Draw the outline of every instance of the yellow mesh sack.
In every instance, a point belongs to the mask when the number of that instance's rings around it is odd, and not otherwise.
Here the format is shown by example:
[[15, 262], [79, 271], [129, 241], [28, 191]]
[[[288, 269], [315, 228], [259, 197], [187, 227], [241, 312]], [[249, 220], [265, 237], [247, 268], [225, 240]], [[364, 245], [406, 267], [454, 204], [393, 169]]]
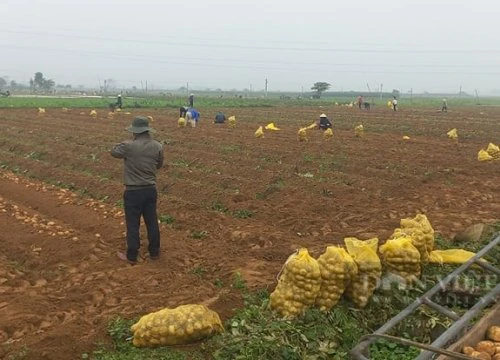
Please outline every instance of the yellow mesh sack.
[[462, 264], [466, 262], [475, 255], [475, 253], [461, 249], [449, 249], [445, 250], [435, 250], [431, 252], [429, 258], [429, 262], [433, 263], [444, 264]]
[[496, 145], [492, 143], [489, 143], [487, 148], [486, 150], [489, 155], [494, 156], [497, 154], [500, 154], [500, 150], [499, 146]]
[[300, 141], [308, 141], [307, 134], [307, 128], [300, 128], [297, 133], [298, 139]]
[[362, 124], [359, 125], [354, 128], [356, 138], [357, 137], [363, 137], [364, 135], [364, 128]]
[[266, 130], [272, 130], [274, 131], [281, 130], [277, 127], [276, 126], [273, 122], [268, 124], [265, 127]]
[[325, 311], [329, 310], [336, 305], [343, 294], [347, 286], [358, 272], [357, 266], [353, 259], [344, 248], [333, 246], [329, 246], [323, 254], [318, 258], [318, 262], [321, 274], [321, 286], [316, 300], [316, 304], [321, 310]]
[[264, 136], [263, 128], [264, 127], [260, 126], [259, 127], [255, 132], [255, 137], [260, 138]]
[[232, 128], [236, 126], [236, 117], [234, 116], [230, 116], [228, 119], [228, 126]]
[[418, 214], [413, 218], [409, 218], [401, 219], [400, 222], [401, 229], [396, 229], [392, 237], [390, 238], [394, 238], [407, 235], [412, 237], [412, 243], [417, 248], [420, 253], [422, 263], [427, 263], [428, 261], [429, 253], [434, 250], [434, 230], [426, 215]]
[[205, 338], [215, 333], [223, 332], [223, 326], [217, 313], [209, 309], [205, 305], [191, 304], [187, 304], [173, 309], [167, 308], [146, 315], [140, 318], [138, 322], [131, 326], [131, 330], [133, 333], [133, 344], [137, 347], [152, 347], [170, 345], [188, 344]]
[[404, 278], [409, 283], [413, 282], [419, 278], [421, 274], [420, 253], [414, 245], [411, 237], [407, 236], [403, 236], [387, 240], [386, 243], [379, 248], [382, 263], [386, 271]]
[[312, 123], [306, 127], [304, 128], [307, 130], [313, 130], [318, 128], [318, 126], [317, 122], [314, 122]]
[[286, 318], [292, 318], [301, 315], [310, 306], [314, 304], [320, 289], [321, 283], [321, 274], [318, 262], [310, 256], [307, 249], [303, 248], [290, 256], [286, 262], [280, 275], [276, 288], [270, 296], [270, 307], [275, 310], [282, 316]]
[[333, 135], [333, 130], [330, 128], [329, 128], [323, 132], [324, 139], [325, 138], [331, 138]]
[[448, 139], [449, 138], [453, 140], [457, 140], [458, 138], [458, 133], [456, 128], [453, 129], [447, 132]]
[[486, 150], [482, 149], [478, 152], [478, 160], [481, 161], [488, 161], [493, 160], [493, 158]]
[[348, 254], [352, 257], [358, 268], [358, 273], [353, 279], [347, 288], [346, 293], [347, 297], [350, 298], [355, 305], [361, 308], [365, 307], [377, 286], [381, 276], [382, 270], [382, 266], [377, 252], [378, 244], [378, 238], [375, 238], [363, 241], [355, 238], [345, 238], [344, 240]]
[[181, 116], [178, 120], [177, 125], [178, 123], [178, 127], [185, 127], [186, 125], [186, 119], [182, 117]]

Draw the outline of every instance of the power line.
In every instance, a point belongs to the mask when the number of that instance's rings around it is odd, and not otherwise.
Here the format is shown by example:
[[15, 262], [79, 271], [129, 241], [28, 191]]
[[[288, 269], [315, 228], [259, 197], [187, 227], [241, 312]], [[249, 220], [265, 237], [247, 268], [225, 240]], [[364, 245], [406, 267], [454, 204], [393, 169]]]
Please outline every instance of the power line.
[[373, 49], [351, 48], [313, 48], [300, 47], [250, 46], [221, 44], [194, 43], [178, 42], [173, 41], [141, 40], [124, 39], [108, 37], [81, 35], [74, 35], [38, 32], [4, 30], [0, 30], [0, 33], [30, 35], [41, 36], [45, 38], [49, 36], [65, 38], [74, 38], [90, 40], [106, 41], [130, 43], [150, 44], [187, 47], [210, 48], [244, 49], [251, 50], [278, 51], [284, 51], [307, 52], [311, 51], [318, 52], [353, 53], [407, 54], [499, 54], [500, 50], [486, 50], [482, 49], [466, 50], [461, 49], [445, 50], [415, 50], [417, 49], [405, 50]]
[[[99, 57], [103, 59], [117, 60], [127, 60], [175, 65], [193, 66], [219, 68], [250, 69], [256, 70], [292, 71], [317, 71], [319, 65], [330, 67], [354, 66], [365, 67], [361, 69], [354, 69], [330, 70], [335, 73], [359, 73], [382, 74], [452, 74], [475, 75], [499, 75], [500, 71], [475, 71], [471, 72], [463, 71], [436, 70], [432, 71], [394, 71], [393, 67], [410, 68], [420, 67], [425, 68], [459, 68], [464, 66], [458, 65], [452, 66], [446, 65], [438, 66], [432, 65], [385, 65], [381, 64], [373, 65], [341, 63], [343, 64], [321, 63], [303, 63], [299, 62], [289, 63], [282, 62], [246, 61], [250, 63], [280, 65], [279, 67], [265, 66], [236, 65], [231, 63], [207, 63], [207, 61], [227, 61], [226, 59], [188, 58], [175, 58], [163, 56], [123, 54], [108, 52], [68, 49], [60, 49], [33, 47], [27, 47], [12, 45], [2, 45], [2, 49], [21, 49], [34, 50], [39, 52], [60, 53], [67, 53], [71, 55], [91, 57]], [[293, 68], [284, 68], [283, 65], [307, 65], [307, 68], [291, 67]], [[373, 70], [369, 67], [390, 67], [386, 70]], [[480, 66], [483, 68], [487, 67], [492, 68], [498, 68], [498, 66]], [[477, 65], [469, 67], [477, 68]]]

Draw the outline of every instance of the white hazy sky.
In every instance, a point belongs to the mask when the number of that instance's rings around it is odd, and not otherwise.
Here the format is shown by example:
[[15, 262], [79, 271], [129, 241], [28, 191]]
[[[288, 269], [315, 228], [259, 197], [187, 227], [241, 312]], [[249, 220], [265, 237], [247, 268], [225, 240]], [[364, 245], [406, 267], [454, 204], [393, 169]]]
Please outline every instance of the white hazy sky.
[[385, 90], [399, 89], [403, 91], [458, 92], [461, 85], [464, 91], [486, 93], [500, 88], [500, 49], [499, 32], [500, 0], [378, 0], [329, 1], [309, 0], [264, 0], [244, 1], [232, 0], [140, 1], [120, 0], [0, 0], [0, 76], [6, 75], [19, 82], [27, 82], [37, 70], [60, 84], [97, 86], [105, 79], [114, 79], [118, 87], [141, 86], [141, 80], [154, 88], [176, 89], [189, 83], [190, 89], [263, 89], [267, 77], [270, 91], [308, 91], [314, 82], [325, 81], [332, 84], [331, 90], [378, 90], [382, 83]]

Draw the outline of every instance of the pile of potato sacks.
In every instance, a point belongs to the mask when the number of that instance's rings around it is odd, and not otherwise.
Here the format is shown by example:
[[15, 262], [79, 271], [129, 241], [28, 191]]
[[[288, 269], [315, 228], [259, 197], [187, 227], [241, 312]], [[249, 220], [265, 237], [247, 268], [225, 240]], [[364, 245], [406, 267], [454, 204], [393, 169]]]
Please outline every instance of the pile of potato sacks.
[[475, 347], [467, 346], [463, 348], [462, 352], [466, 355], [470, 356], [473, 358], [488, 360], [500, 360], [500, 326], [491, 326], [487, 331], [487, 340], [481, 341], [477, 343]]
[[289, 257], [283, 268], [277, 286], [270, 299], [270, 307], [286, 318], [292, 318], [303, 314], [308, 307], [315, 305], [324, 311], [328, 311], [335, 306], [343, 295], [350, 299], [357, 307], [361, 308], [365, 307], [380, 282], [383, 270], [399, 277], [409, 285], [420, 277], [422, 264], [428, 263], [430, 253], [434, 247], [434, 231], [429, 221], [425, 215], [419, 214], [413, 218], [401, 219], [399, 228], [395, 229], [393, 234], [379, 249], [378, 238], [363, 240], [355, 238], [344, 238], [345, 248], [334, 246], [327, 247], [325, 252], [316, 260], [304, 248]]
[[137, 347], [152, 347], [168, 345], [175, 345], [186, 344], [203, 339], [215, 333], [223, 332], [223, 326], [217, 313], [209, 309], [205, 305], [191, 304], [180, 306], [174, 309], [166, 308], [156, 312], [148, 314], [140, 318], [141, 319], [130, 328], [133, 333], [133, 345]]

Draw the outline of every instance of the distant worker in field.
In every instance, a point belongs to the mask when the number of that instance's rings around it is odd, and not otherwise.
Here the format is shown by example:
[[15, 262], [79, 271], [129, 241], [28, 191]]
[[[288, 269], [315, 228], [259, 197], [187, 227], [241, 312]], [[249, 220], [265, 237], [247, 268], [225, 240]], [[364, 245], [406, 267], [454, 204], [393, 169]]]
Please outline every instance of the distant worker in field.
[[219, 124], [221, 124], [225, 122], [226, 118], [225, 114], [222, 112], [220, 111], [216, 114], [215, 118], [214, 123]]
[[328, 130], [326, 129], [332, 128], [332, 124], [325, 114], [321, 114], [318, 123], [318, 128], [322, 130]]
[[186, 106], [181, 106], [180, 109], [180, 113], [179, 117], [185, 118], [186, 114], [188, 110], [188, 107]]
[[198, 123], [200, 118], [200, 114], [196, 109], [192, 108], [188, 108], [187, 112], [186, 113], [186, 117], [187, 124], [192, 125], [190, 126], [194, 128]]
[[396, 96], [393, 96], [392, 105], [393, 110], [396, 111], [397, 111], [398, 102]]
[[447, 101], [444, 97], [442, 100], [442, 102], [441, 111], [443, 112], [447, 112]]
[[189, 96], [188, 100], [189, 102], [189, 107], [193, 108], [194, 106], [194, 95], [192, 92]]
[[154, 131], [149, 125], [148, 118], [140, 116], [135, 118], [127, 130], [133, 134], [133, 139], [124, 141], [114, 146], [111, 151], [111, 156], [124, 160], [124, 180], [125, 190], [123, 195], [126, 227], [126, 237], [127, 249], [126, 253], [118, 252], [119, 258], [133, 265], [137, 263], [140, 245], [140, 224], [142, 216], [147, 229], [148, 249], [151, 261], [160, 257], [160, 234], [157, 216], [157, 199], [156, 176], [157, 170], [161, 168], [164, 160], [162, 144], [152, 139], [150, 132]]
[[359, 109], [362, 109], [363, 103], [364, 105], [364, 100], [363, 95], [362, 97], [361, 95], [357, 97], [357, 102]]
[[116, 107], [120, 109], [122, 109], [122, 95], [120, 94], [118, 94], [116, 103]]

